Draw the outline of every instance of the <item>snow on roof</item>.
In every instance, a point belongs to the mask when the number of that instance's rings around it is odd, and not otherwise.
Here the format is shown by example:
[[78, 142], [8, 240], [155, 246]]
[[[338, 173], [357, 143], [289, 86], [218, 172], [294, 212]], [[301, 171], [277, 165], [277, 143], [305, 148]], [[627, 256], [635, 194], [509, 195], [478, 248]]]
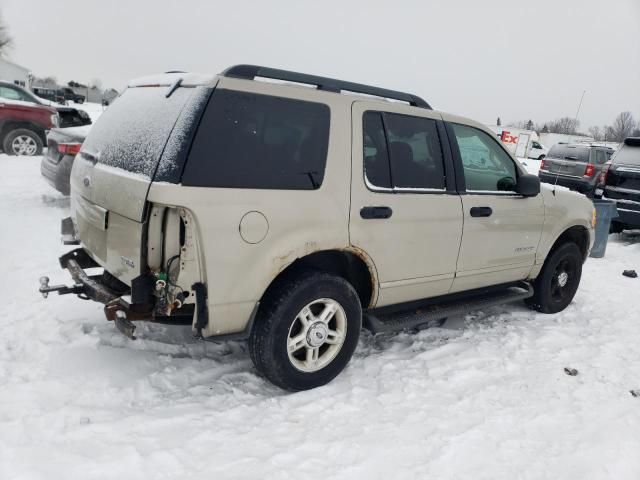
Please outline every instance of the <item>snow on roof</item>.
[[217, 75], [215, 74], [208, 74], [181, 72], [177, 72], [173, 73], [165, 73], [147, 76], [131, 80], [128, 84], [128, 87], [155, 86], [172, 86], [178, 79], [182, 79], [181, 85], [187, 87], [201, 85], [211, 85], [215, 83]]
[[18, 105], [22, 106], [35, 107], [39, 107], [43, 105], [39, 104], [38, 104], [34, 102], [31, 102], [19, 100], [4, 98], [0, 98], [0, 104]]

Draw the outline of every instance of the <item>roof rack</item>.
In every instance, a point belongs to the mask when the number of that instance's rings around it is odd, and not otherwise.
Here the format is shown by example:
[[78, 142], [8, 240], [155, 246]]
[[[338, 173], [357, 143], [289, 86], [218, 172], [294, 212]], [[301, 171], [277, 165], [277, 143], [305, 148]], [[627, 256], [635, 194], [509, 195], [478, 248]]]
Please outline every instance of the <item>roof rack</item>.
[[338, 93], [342, 91], [347, 91], [402, 101], [409, 103], [410, 105], [427, 109], [432, 109], [430, 105], [424, 100], [416, 95], [367, 85], [296, 72], [253, 65], [236, 65], [226, 69], [221, 75], [228, 77], [252, 80], [259, 77], [305, 84], [314, 85], [320, 90]]

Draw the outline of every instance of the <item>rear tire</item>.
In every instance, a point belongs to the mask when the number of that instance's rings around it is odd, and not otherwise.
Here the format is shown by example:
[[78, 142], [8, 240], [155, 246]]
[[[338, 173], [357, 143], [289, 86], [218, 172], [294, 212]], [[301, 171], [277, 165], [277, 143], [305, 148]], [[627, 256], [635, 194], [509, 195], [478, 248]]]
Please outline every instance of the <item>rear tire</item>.
[[621, 223], [616, 221], [611, 221], [609, 232], [609, 233], [618, 234], [623, 232], [624, 228], [624, 224]]
[[540, 273], [534, 282], [534, 295], [526, 301], [527, 305], [540, 312], [550, 314], [562, 311], [569, 305], [574, 297], [580, 283], [583, 260], [582, 254], [578, 246], [574, 243], [565, 243], [552, 252], [546, 260]]
[[543, 154], [539, 156], [538, 159], [539, 160], [543, 160], [545, 157], [545, 155]]
[[10, 131], [5, 137], [3, 143], [3, 149], [6, 154], [11, 155], [17, 155], [34, 156], [42, 154], [43, 147], [43, 143], [38, 133], [28, 129], [20, 128]]
[[257, 369], [270, 381], [281, 388], [294, 391], [311, 389], [328, 383], [346, 367], [357, 345], [361, 329], [362, 313], [360, 302], [356, 292], [352, 285], [342, 278], [319, 272], [304, 272], [294, 278], [277, 283], [267, 295], [260, 307], [249, 341], [250, 356]]

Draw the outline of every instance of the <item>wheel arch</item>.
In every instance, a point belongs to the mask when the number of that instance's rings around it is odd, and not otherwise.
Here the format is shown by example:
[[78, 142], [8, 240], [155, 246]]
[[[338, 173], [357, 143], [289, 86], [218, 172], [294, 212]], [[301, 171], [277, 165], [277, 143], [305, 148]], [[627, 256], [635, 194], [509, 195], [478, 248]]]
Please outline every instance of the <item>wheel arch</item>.
[[333, 274], [345, 279], [353, 286], [357, 293], [363, 309], [373, 306], [377, 300], [378, 284], [376, 269], [373, 263], [366, 253], [359, 249], [351, 247], [343, 249], [322, 250], [311, 253], [296, 259], [279, 272], [266, 289], [262, 296], [264, 298], [279, 284], [305, 271], [313, 270]]
[[546, 256], [547, 257], [553, 253], [558, 248], [562, 245], [569, 242], [576, 243], [580, 249], [583, 257], [583, 261], [587, 259], [590, 243], [590, 235], [588, 229], [582, 225], [574, 225], [564, 230], [555, 240]]
[[45, 147], [47, 142], [46, 137], [45, 130], [40, 126], [31, 122], [23, 121], [10, 121], [3, 122], [0, 132], [0, 143], [4, 142], [6, 137], [11, 131], [22, 128], [30, 130], [34, 132], [38, 135], [42, 142]]

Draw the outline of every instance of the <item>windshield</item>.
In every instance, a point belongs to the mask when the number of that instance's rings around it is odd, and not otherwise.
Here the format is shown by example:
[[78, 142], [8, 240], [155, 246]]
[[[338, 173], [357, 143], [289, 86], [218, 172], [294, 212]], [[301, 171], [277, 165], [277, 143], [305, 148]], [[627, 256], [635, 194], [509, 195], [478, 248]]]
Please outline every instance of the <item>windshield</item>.
[[562, 144], [555, 144], [550, 150], [547, 156], [549, 158], [561, 159], [566, 160], [584, 162], [589, 163], [590, 146], [581, 146]]
[[623, 164], [640, 165], [640, 147], [631, 146], [627, 145], [623, 145], [623, 146], [614, 156], [612, 161], [616, 164]]
[[35, 96], [28, 92], [16, 86], [0, 85], [0, 97], [11, 100], [15, 100], [34, 103], [40, 103]]

